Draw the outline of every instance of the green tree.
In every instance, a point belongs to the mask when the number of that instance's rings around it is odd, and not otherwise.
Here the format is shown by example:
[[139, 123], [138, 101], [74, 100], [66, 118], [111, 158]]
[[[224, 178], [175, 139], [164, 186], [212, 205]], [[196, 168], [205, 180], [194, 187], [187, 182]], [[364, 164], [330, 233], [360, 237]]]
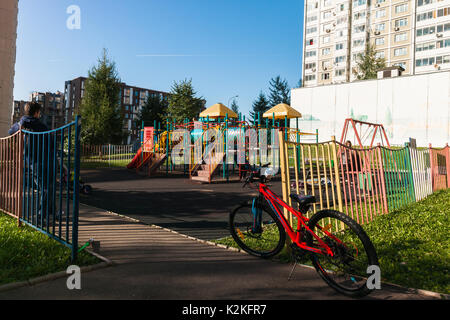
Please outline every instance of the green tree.
[[263, 114], [263, 113], [270, 109], [269, 100], [268, 100], [263, 92], [260, 92], [259, 96], [257, 98], [253, 103], [252, 107], [252, 111], [250, 111], [250, 115], [251, 121], [258, 118], [259, 113], [261, 118]]
[[231, 109], [237, 114], [239, 114], [239, 107], [235, 99], [234, 98], [231, 104]]
[[376, 51], [374, 46], [369, 43], [366, 46], [364, 53], [357, 54], [357, 65], [356, 70], [353, 71], [354, 75], [356, 75], [358, 80], [377, 79], [377, 71], [382, 68], [386, 67], [386, 63], [384, 58], [376, 58]]
[[146, 102], [142, 107], [138, 114], [136, 122], [136, 126], [140, 127], [143, 121], [149, 126], [154, 124], [154, 121], [160, 122], [162, 127], [165, 127], [165, 119], [167, 118], [168, 100], [161, 95], [157, 94], [150, 94]]
[[108, 58], [106, 49], [104, 49], [102, 55], [98, 60], [98, 64], [88, 71], [88, 77], [85, 83], [85, 89], [83, 98], [80, 107], [80, 111], [82, 118], [81, 135], [82, 143], [93, 144], [105, 144], [109, 143], [116, 144], [121, 143], [125, 136], [123, 129], [123, 115], [120, 106], [120, 86], [121, 82], [119, 78], [115, 63]]
[[192, 79], [188, 80], [186, 79], [178, 83], [175, 81], [171, 89], [171, 95], [169, 99], [168, 113], [168, 117], [173, 120], [177, 122], [183, 122], [187, 117], [190, 121], [194, 118], [198, 118], [199, 114], [204, 106], [204, 101], [202, 98], [196, 97], [196, 92], [193, 87], [192, 83]]
[[269, 103], [271, 107], [275, 106], [279, 104], [284, 103], [290, 105], [290, 95], [291, 91], [289, 85], [287, 81], [280, 78], [282, 77], [278, 76], [276, 77], [271, 79], [269, 85]]

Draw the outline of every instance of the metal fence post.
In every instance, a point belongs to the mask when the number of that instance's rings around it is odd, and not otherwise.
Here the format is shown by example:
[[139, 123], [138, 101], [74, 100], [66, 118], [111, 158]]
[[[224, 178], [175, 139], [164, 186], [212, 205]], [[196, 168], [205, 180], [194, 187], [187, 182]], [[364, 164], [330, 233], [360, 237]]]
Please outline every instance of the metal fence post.
[[450, 148], [448, 144], [448, 142], [445, 147], [446, 149], [446, 162], [447, 180], [447, 188], [450, 188]]
[[334, 169], [336, 184], [338, 201], [339, 212], [343, 212], [343, 205], [341, 189], [341, 181], [339, 173], [338, 162], [337, 155], [337, 151], [336, 137], [332, 135], [332, 153], [334, 165]]
[[75, 123], [75, 141], [74, 164], [74, 170], [73, 193], [73, 200], [72, 233], [72, 262], [75, 262], [77, 260], [78, 250], [78, 230], [79, 208], [79, 183], [80, 161], [80, 129], [81, 125], [79, 116], [76, 116]]

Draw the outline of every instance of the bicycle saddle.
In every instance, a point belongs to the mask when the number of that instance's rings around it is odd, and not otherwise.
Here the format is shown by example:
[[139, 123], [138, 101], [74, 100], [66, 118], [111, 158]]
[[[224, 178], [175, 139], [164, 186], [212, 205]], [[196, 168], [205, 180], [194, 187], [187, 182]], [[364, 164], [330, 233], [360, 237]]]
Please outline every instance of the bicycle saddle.
[[316, 198], [313, 196], [305, 195], [307, 196], [301, 196], [294, 193], [292, 193], [291, 195], [290, 193], [290, 198], [295, 201], [299, 203], [300, 205], [304, 206], [316, 203]]

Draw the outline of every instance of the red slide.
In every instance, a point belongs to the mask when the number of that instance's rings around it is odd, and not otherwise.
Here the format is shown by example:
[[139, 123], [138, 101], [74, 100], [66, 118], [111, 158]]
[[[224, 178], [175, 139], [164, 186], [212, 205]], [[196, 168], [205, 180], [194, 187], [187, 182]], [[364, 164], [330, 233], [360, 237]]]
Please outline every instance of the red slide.
[[128, 169], [134, 169], [138, 167], [140, 165], [141, 161], [142, 147], [138, 150], [138, 151], [134, 158], [133, 159], [127, 166]]

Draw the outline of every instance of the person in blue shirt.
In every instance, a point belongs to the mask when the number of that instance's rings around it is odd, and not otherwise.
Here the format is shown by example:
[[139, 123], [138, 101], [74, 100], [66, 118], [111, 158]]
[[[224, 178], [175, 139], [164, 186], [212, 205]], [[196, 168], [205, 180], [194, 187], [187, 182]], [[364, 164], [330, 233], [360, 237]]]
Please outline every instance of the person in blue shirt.
[[28, 102], [24, 108], [25, 115], [21, 118], [19, 122], [15, 123], [10, 129], [8, 133], [10, 135], [14, 134], [21, 129], [34, 132], [43, 132], [48, 131], [48, 127], [40, 121], [41, 113], [41, 104], [34, 102]]
[[[39, 203], [37, 215], [37, 224], [40, 225], [41, 214], [45, 220], [47, 213], [50, 217], [53, 212], [53, 203], [49, 201], [48, 194], [51, 194], [53, 186], [53, 142], [53, 136], [49, 137], [50, 133], [41, 135], [27, 134], [24, 137], [24, 152], [25, 164], [30, 170], [31, 176], [25, 175], [25, 179], [27, 184], [34, 182], [34, 186], [35, 190], [39, 190]], [[25, 114], [20, 120], [11, 127], [8, 133], [12, 135], [21, 130], [32, 132], [44, 132], [48, 131], [48, 127], [40, 121], [41, 113], [41, 105], [36, 102], [28, 102], [25, 106], [24, 110]], [[28, 194], [34, 199], [34, 195]], [[30, 184], [27, 189], [31, 190]]]

